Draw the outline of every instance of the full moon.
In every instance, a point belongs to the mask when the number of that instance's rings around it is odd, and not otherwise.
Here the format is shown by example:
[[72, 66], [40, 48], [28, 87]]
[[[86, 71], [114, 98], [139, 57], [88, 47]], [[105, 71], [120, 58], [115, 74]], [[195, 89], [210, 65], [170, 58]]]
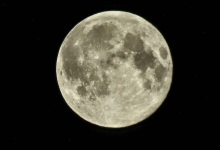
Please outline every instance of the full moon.
[[150, 22], [139, 16], [128, 12], [116, 11], [107, 11], [95, 14], [79, 22], [66, 36], [59, 50], [56, 66], [56, 71], [58, 84], [63, 97], [70, 108], [78, 115], [85, 120], [93, 124], [104, 127], [117, 128], [130, 126], [138, 123], [146, 119], [160, 107], [169, 92], [172, 80], [173, 70], [173, 65], [170, 51], [167, 43], [162, 35]]

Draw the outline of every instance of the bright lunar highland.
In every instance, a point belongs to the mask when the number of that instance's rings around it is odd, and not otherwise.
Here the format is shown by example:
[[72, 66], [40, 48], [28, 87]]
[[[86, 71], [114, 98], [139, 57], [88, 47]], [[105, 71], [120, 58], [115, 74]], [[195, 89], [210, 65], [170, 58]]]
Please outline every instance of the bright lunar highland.
[[168, 45], [160, 32], [150, 23], [141, 17], [131, 13], [119, 11], [107, 11], [92, 15], [78, 23], [66, 36], [60, 48], [57, 59], [56, 70], [58, 84], [63, 97], [71, 109], [82, 118], [87, 121], [94, 124], [105, 127], [118, 128], [133, 125], [144, 120], [156, 111], [163, 102], [169, 92], [172, 80], [173, 70], [173, 65], [170, 51]]

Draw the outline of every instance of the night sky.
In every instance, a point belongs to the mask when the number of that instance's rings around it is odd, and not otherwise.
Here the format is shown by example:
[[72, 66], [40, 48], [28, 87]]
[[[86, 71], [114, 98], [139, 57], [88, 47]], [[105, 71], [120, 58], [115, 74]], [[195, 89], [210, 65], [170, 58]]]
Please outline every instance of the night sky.
[[[219, 139], [214, 137], [220, 132], [217, 128], [217, 122], [219, 118], [217, 114], [216, 104], [220, 97], [214, 97], [218, 88], [215, 88], [217, 81], [217, 69], [214, 65], [218, 64], [215, 58], [219, 50], [216, 36], [217, 32], [215, 26], [219, 17], [214, 3], [192, 3], [191, 1], [163, 2], [154, 2], [122, 1], [104, 0], [102, 1], [82, 1], [75, 3], [66, 3], [53, 1], [52, 3], [28, 2], [1, 2], [1, 24], [4, 40], [1, 40], [4, 47], [2, 57], [5, 63], [2, 64], [5, 68], [3, 72], [8, 80], [7, 87], [2, 93], [7, 95], [3, 99], [9, 104], [4, 113], [7, 133], [5, 138], [11, 146], [25, 145], [28, 143], [34, 145], [49, 145], [54, 146], [58, 144], [70, 144], [72, 148], [78, 147], [85, 148], [113, 148], [120, 147], [124, 148], [137, 147], [134, 149], [145, 147], [170, 146], [178, 149], [183, 146], [201, 146], [206, 145], [214, 146]], [[99, 12], [108, 10], [116, 10], [127, 11], [138, 15], [144, 18], [153, 24], [162, 34], [165, 38], [168, 44], [172, 55], [174, 68], [173, 76], [173, 80], [169, 94], [159, 109], [148, 119], [136, 125], [127, 128], [117, 129], [110, 129], [99, 127], [83, 120], [70, 109], [65, 102], [60, 92], [56, 77], [56, 60], [60, 46], [68, 32], [79, 22], [87, 17]], [[105, 147], [100, 144], [101, 142]]]

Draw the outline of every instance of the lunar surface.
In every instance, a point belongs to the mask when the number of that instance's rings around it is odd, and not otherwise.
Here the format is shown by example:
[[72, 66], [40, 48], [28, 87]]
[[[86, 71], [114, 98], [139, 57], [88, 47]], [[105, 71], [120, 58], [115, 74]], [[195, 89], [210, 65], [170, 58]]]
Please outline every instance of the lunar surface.
[[93, 124], [104, 127], [117, 128], [133, 125], [146, 119], [158, 109], [168, 94], [172, 80], [173, 65], [169, 47], [161, 33], [150, 23], [141, 17], [131, 13], [118, 11], [107, 11], [92, 15], [77, 24], [68, 34], [65, 38], [61, 46], [58, 54], [56, 67], [57, 79], [60, 90], [66, 102], [75, 113], [85, 120]]

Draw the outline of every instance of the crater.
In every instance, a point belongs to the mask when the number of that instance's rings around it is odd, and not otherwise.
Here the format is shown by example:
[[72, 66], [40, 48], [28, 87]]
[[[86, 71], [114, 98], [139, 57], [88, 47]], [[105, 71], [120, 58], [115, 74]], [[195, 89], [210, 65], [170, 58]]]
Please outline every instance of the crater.
[[163, 46], [159, 48], [160, 56], [164, 59], [166, 59], [168, 55], [167, 49]]
[[77, 78], [79, 77], [81, 72], [82, 72], [82, 68], [80, 67], [79, 66], [76, 60], [77, 58], [78, 53], [79, 49], [75, 48], [74, 48], [70, 45], [69, 44], [63, 52], [63, 68], [68, 80], [70, 80], [74, 75], [76, 79]]
[[156, 58], [153, 55], [153, 51], [149, 48], [147, 51], [147, 52], [143, 50], [140, 52], [134, 55], [134, 61], [135, 65], [137, 68], [137, 69], [141, 70], [142, 73], [145, 73], [148, 67], [154, 68], [153, 67], [155, 66], [155, 62]]
[[114, 58], [118, 57], [116, 55], [116, 54], [113, 53], [111, 54], [105, 59], [100, 60], [100, 65], [103, 69], [107, 69], [111, 67], [112, 68], [116, 69], [120, 66], [118, 64], [114, 63]]
[[97, 91], [97, 95], [99, 96], [103, 96], [111, 94], [110, 93], [110, 91], [108, 89], [108, 85], [106, 85], [102, 83], [101, 82], [98, 86]]
[[103, 81], [99, 80], [100, 81], [95, 82], [94, 87], [96, 87], [96, 91], [98, 96], [103, 96], [111, 94], [110, 93], [108, 86], [109, 86], [110, 82], [110, 81], [105, 73], [103, 71], [102, 75]]
[[128, 60], [126, 59], [130, 56], [124, 52], [126, 51], [119, 51], [116, 53], [116, 57], [118, 57], [122, 60]]
[[118, 29], [116, 25], [112, 24], [106, 22], [100, 25], [94, 25], [87, 35], [86, 36], [84, 40], [84, 45], [88, 45], [87, 46], [91, 44], [92, 46], [96, 47], [98, 46], [100, 50], [112, 49], [114, 46], [109, 43], [108, 41], [112, 39], [116, 33], [117, 33]]
[[98, 81], [99, 79], [99, 77], [97, 75], [95, 70], [91, 70], [93, 71], [90, 71], [89, 81], [91, 82], [92, 81]]
[[106, 69], [108, 67], [107, 63], [105, 59], [101, 59], [99, 63], [101, 67], [101, 68]]
[[144, 47], [143, 45], [143, 41], [140, 39], [139, 35], [134, 35], [130, 33], [127, 33], [124, 39], [124, 47], [132, 51], [136, 52], [143, 51]]
[[167, 73], [167, 69], [161, 64], [158, 64], [160, 65], [156, 67], [155, 71], [155, 75], [158, 81], [159, 82], [163, 82], [165, 77], [166, 77]]
[[96, 101], [96, 98], [94, 93], [92, 91], [89, 97], [89, 100], [92, 102]]
[[[137, 69], [141, 70], [142, 73], [145, 73], [148, 67], [154, 68], [153, 67], [155, 66], [155, 62], [156, 58], [153, 56], [153, 52], [151, 48], [149, 47], [144, 49], [144, 45], [142, 40], [141, 39], [139, 35], [134, 35], [130, 33], [127, 33], [124, 40], [124, 46], [125, 48], [130, 50], [131, 51], [136, 52], [134, 56], [134, 63]], [[144, 50], [146, 49], [146, 51]]]
[[147, 34], [143, 31], [142, 30], [141, 35], [143, 38], [148, 37], [150, 36]]
[[148, 79], [143, 83], [143, 87], [146, 89], [151, 89], [152, 81]]
[[86, 88], [84, 87], [86, 86], [81, 85], [83, 86], [78, 86], [77, 89], [77, 93], [81, 96], [86, 96], [87, 92]]
[[89, 68], [88, 66], [83, 63], [81, 66], [78, 61], [79, 60], [77, 60], [80, 54], [80, 52], [79, 54], [80, 49], [76, 47], [71, 46], [73, 45], [68, 45], [64, 51], [63, 52], [62, 58], [63, 60], [63, 71], [65, 74], [67, 78], [67, 80], [72, 81], [70, 80], [80, 79], [83, 83], [88, 85], [90, 84], [88, 79], [86, 75], [86, 73]]

